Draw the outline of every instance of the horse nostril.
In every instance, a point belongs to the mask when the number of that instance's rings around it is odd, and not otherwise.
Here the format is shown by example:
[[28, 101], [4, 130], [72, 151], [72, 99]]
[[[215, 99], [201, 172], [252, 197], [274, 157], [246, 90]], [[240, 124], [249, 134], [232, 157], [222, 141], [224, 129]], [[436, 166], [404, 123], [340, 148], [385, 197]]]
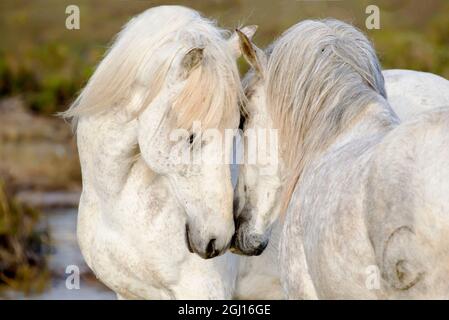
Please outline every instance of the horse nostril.
[[206, 248], [206, 257], [208, 258], [212, 258], [218, 255], [218, 250], [216, 250], [215, 245], [216, 239], [212, 238], [214, 239], [211, 239]]
[[263, 252], [267, 246], [268, 245], [268, 241], [264, 241], [266, 242], [262, 242], [258, 247], [254, 249], [253, 255], [257, 256], [263, 253]]

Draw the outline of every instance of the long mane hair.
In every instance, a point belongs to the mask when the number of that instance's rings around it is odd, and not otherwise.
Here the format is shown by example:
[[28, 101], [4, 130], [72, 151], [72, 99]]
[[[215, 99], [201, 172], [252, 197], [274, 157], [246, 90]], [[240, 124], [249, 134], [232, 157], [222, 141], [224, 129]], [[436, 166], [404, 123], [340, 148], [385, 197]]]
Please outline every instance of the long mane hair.
[[176, 54], [194, 47], [204, 47], [202, 65], [192, 72], [184, 89], [172, 108], [176, 112], [178, 127], [189, 127], [194, 120], [201, 121], [203, 127], [221, 127], [238, 118], [239, 112], [238, 107], [242, 94], [239, 76], [234, 57], [226, 41], [227, 32], [218, 28], [214, 22], [204, 18], [196, 11], [181, 6], [161, 6], [146, 11], [130, 20], [119, 34], [81, 93], [68, 110], [61, 115], [66, 118], [71, 118], [75, 126], [80, 117], [108, 112], [116, 108], [123, 110], [133, 118], [149, 105], [161, 89], [170, 66]]
[[386, 99], [386, 94], [383, 77], [378, 59], [370, 42], [362, 33], [354, 27], [338, 20], [306, 20], [290, 28], [273, 44], [267, 70], [267, 103], [272, 120], [280, 135], [282, 157], [287, 170], [287, 180], [281, 201], [282, 213], [286, 211], [289, 201], [309, 156], [329, 145], [338, 134], [363, 112], [367, 104]]

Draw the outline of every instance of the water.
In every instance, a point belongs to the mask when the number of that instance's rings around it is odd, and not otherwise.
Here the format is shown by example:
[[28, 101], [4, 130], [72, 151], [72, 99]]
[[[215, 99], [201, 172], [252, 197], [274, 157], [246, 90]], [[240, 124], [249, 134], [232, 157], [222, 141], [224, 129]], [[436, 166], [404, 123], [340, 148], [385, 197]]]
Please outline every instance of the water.
[[[55, 209], [44, 211], [44, 223], [49, 224], [53, 246], [49, 259], [49, 267], [52, 273], [51, 283], [46, 291], [40, 294], [29, 296], [25, 296], [20, 293], [12, 292], [7, 296], [12, 299], [29, 299], [52, 300], [65, 300], [92, 299], [96, 300], [105, 299], [105, 300], [116, 299], [116, 294], [97, 281], [86, 264], [81, 254], [76, 238], [76, 227], [77, 213], [75, 209]], [[78, 266], [80, 273], [80, 284], [79, 289], [68, 289], [66, 285], [66, 280], [72, 273], [66, 274], [66, 268], [71, 265]]]

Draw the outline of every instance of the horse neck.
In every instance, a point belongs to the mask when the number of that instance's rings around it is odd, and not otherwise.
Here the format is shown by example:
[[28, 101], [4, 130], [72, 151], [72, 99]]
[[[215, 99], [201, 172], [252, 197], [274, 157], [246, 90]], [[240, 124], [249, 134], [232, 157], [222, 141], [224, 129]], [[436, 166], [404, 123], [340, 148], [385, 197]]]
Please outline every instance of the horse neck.
[[78, 146], [83, 177], [83, 186], [87, 188], [92, 187], [99, 196], [108, 199], [120, 193], [129, 175], [131, 169], [135, 160], [138, 155], [137, 132], [137, 124], [136, 120], [126, 121], [116, 114], [109, 114], [97, 115], [79, 118], [77, 133]]
[[294, 163], [303, 162], [302, 166], [294, 168], [302, 170], [305, 164], [317, 156], [338, 145], [354, 140], [369, 136], [385, 133], [389, 131], [399, 123], [398, 118], [386, 100], [380, 95], [372, 91], [369, 98], [358, 98], [342, 107], [345, 102], [336, 102], [331, 108], [323, 107], [321, 114], [311, 117], [312, 119], [303, 130], [302, 141], [299, 141], [297, 159]]
[[[323, 112], [323, 116], [317, 117], [313, 122], [309, 124], [308, 130], [305, 131], [303, 140], [298, 143], [291, 142], [286, 145], [291, 147], [295, 144], [297, 149], [295, 161], [283, 159], [284, 167], [282, 170], [282, 176], [289, 178], [285, 185], [285, 189], [281, 212], [285, 212], [291, 196], [307, 165], [329, 150], [350, 142], [367, 137], [371, 137], [377, 135], [383, 135], [390, 131], [399, 123], [399, 119], [388, 103], [382, 96], [375, 94], [375, 98], [368, 101], [362, 100], [362, 104], [352, 106], [352, 111], [343, 113], [338, 116], [340, 122], [330, 121], [331, 112]], [[285, 152], [282, 150], [281, 155]]]
[[333, 149], [350, 142], [368, 137], [383, 136], [399, 124], [400, 120], [393, 110], [390, 105], [385, 99], [382, 98], [377, 101], [368, 103], [367, 105], [362, 108], [360, 112], [343, 124], [343, 128], [335, 139], [329, 144], [329, 148]]

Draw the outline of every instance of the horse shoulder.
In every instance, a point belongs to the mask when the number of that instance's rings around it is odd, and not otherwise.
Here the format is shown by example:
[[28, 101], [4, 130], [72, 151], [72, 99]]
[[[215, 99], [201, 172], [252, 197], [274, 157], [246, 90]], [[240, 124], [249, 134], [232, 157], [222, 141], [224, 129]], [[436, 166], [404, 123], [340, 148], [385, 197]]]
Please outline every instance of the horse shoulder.
[[[286, 266], [281, 273], [284, 277], [283, 282], [295, 287], [295, 291], [288, 293], [290, 297], [329, 298], [336, 297], [340, 294], [349, 297], [354, 296], [370, 298], [375, 298], [378, 292], [366, 290], [366, 268], [375, 264], [374, 256], [366, 232], [364, 216], [364, 206], [366, 169], [372, 150], [370, 140], [365, 143], [354, 142], [332, 151], [308, 166], [305, 175], [295, 190], [287, 212], [286, 220], [281, 243], [282, 265], [286, 261]], [[334, 256], [335, 260], [329, 261], [328, 256]], [[354, 262], [350, 265], [346, 263], [349, 259]], [[300, 274], [301, 284], [297, 281]], [[339, 293], [334, 289], [339, 287]]]

